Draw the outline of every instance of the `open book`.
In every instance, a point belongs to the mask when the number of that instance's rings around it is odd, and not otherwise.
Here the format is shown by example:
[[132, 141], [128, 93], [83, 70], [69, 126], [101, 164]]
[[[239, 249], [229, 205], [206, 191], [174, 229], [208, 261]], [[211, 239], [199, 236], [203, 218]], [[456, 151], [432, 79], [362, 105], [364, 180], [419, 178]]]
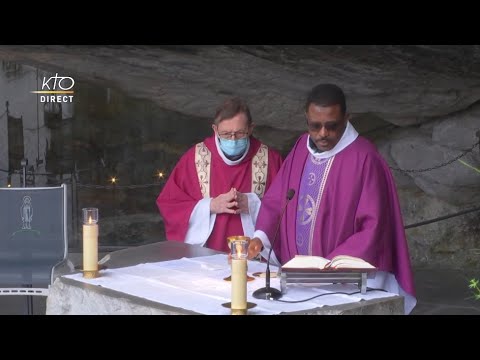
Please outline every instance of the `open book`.
[[375, 267], [363, 259], [346, 255], [339, 255], [330, 260], [319, 256], [297, 255], [281, 267], [283, 270], [294, 269], [315, 269], [326, 270], [349, 269], [375, 269]]

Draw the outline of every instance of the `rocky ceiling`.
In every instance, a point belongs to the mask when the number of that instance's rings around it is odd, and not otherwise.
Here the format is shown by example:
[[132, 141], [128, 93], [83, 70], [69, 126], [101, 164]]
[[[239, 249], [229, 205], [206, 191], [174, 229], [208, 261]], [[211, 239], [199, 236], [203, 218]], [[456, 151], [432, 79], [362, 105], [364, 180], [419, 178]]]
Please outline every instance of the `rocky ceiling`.
[[467, 109], [475, 104], [480, 98], [480, 45], [474, 45], [220, 45], [107, 46], [0, 46], [0, 59], [20, 61], [55, 71], [62, 70], [71, 75], [98, 82], [102, 81], [120, 89], [135, 97], [153, 100], [160, 106], [189, 115], [211, 117], [215, 108], [222, 99], [231, 95], [239, 95], [247, 99], [251, 106], [257, 124], [284, 130], [304, 130], [303, 103], [306, 92], [319, 82], [333, 82], [343, 87], [348, 97], [349, 110], [353, 115], [370, 114], [401, 127], [425, 122]]

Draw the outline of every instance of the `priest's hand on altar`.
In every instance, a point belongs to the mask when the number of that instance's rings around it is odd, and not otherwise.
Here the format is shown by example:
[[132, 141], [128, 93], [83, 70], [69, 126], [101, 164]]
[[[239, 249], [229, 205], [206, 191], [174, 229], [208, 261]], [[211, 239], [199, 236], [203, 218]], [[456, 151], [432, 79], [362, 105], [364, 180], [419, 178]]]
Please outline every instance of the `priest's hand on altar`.
[[233, 187], [229, 192], [219, 195], [211, 200], [210, 209], [211, 213], [219, 214], [223, 213], [236, 214], [237, 212], [238, 203], [235, 199], [236, 195], [236, 191]]
[[260, 239], [255, 237], [256, 238], [251, 239], [248, 246], [248, 259], [252, 259], [257, 257], [260, 252], [261, 252], [263, 248], [263, 244], [261, 240]]

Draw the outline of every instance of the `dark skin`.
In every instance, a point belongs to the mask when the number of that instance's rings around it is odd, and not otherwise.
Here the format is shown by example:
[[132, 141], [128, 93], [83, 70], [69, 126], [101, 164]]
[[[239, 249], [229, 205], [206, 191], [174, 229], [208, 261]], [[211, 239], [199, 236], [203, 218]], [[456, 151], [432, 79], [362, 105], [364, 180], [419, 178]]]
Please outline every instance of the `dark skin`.
[[[340, 105], [321, 106], [311, 103], [305, 115], [307, 120], [308, 132], [312, 140], [320, 151], [328, 151], [334, 148], [344, 134], [349, 117], [349, 115], [342, 112]], [[261, 250], [263, 245], [259, 238], [252, 238], [249, 244], [248, 251], [248, 258], [251, 259], [257, 256]]]
[[333, 149], [342, 137], [346, 127], [348, 119], [348, 115], [342, 113], [340, 105], [324, 106], [319, 106], [315, 104], [310, 104], [306, 113], [308, 130], [310, 137], [320, 151], [327, 151]]

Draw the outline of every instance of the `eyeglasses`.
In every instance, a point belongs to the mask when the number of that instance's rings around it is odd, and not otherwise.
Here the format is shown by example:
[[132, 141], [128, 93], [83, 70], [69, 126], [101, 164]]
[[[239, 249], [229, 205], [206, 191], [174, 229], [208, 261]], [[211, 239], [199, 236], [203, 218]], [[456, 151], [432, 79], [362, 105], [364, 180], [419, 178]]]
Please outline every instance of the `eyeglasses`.
[[324, 124], [323, 124], [319, 122], [311, 122], [306, 116], [307, 125], [309, 130], [315, 132], [319, 132], [323, 127], [327, 131], [336, 131], [343, 125], [345, 125], [343, 121], [333, 120]]
[[246, 137], [248, 135], [248, 131], [238, 131], [236, 132], [220, 132], [218, 133], [219, 137], [224, 139], [228, 139], [232, 138], [239, 139]]

